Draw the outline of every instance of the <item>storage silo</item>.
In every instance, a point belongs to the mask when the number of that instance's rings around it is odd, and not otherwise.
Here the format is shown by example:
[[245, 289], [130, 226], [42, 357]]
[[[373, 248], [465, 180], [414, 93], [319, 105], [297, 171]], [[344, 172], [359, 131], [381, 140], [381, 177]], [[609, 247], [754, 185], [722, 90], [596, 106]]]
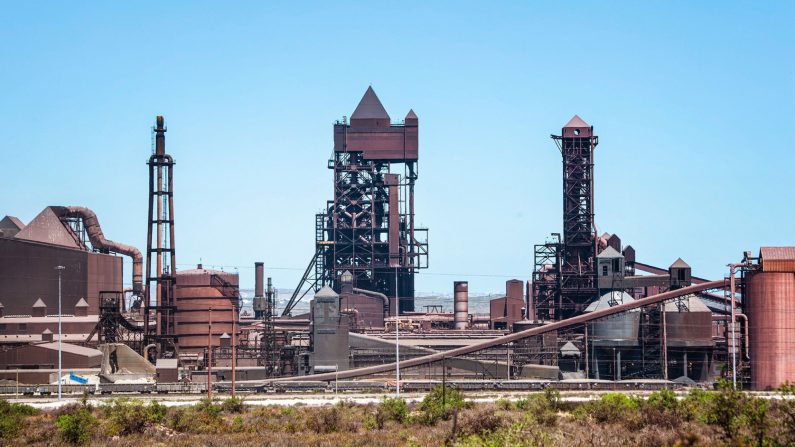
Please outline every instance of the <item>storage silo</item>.
[[[591, 374], [598, 379], [604, 375], [609, 376], [616, 380], [621, 380], [622, 370], [626, 370], [639, 344], [639, 326], [641, 313], [639, 309], [633, 309], [622, 313], [598, 319], [588, 324], [588, 338], [590, 354]], [[606, 293], [586, 307], [583, 313], [588, 313], [635, 301], [630, 295], [622, 291], [612, 291]], [[622, 362], [622, 352], [625, 356]]]
[[233, 310], [233, 306], [239, 308], [239, 275], [234, 273], [205, 269], [200, 264], [196, 269], [177, 272], [175, 291], [176, 312], [175, 316], [176, 330], [180, 351], [196, 353], [203, 351], [207, 347], [210, 318], [212, 322], [212, 346], [220, 346], [220, 338], [224, 333], [232, 334], [234, 323], [238, 328], [239, 312]]
[[786, 381], [795, 382], [795, 309], [795, 247], [762, 247], [760, 255], [761, 270], [751, 270], [746, 277], [746, 299], [743, 304], [748, 320], [752, 389], [757, 390], [775, 389]]

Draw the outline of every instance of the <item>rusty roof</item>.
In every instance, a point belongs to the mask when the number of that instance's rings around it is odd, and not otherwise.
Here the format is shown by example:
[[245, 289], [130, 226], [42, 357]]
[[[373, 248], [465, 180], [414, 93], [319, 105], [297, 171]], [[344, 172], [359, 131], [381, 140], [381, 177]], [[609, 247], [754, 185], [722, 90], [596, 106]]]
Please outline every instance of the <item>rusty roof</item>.
[[691, 268], [680, 256], [669, 268]]
[[6, 215], [0, 222], [0, 228], [5, 229], [13, 229], [22, 230], [25, 226], [21, 220], [14, 216]]
[[760, 247], [760, 260], [763, 271], [772, 272], [795, 272], [795, 247]]
[[577, 115], [576, 115], [563, 127], [566, 128], [573, 128], [590, 127], [590, 125], [583, 120]]
[[351, 116], [351, 119], [385, 119], [389, 120], [390, 118], [384, 107], [371, 86], [366, 91], [357, 107]]
[[795, 247], [761, 247], [760, 252], [760, 256], [768, 260], [780, 261], [782, 260], [795, 261]]
[[64, 224], [51, 207], [47, 207], [40, 213], [14, 237], [18, 239], [28, 240], [63, 246], [72, 248], [83, 249], [76, 234]]

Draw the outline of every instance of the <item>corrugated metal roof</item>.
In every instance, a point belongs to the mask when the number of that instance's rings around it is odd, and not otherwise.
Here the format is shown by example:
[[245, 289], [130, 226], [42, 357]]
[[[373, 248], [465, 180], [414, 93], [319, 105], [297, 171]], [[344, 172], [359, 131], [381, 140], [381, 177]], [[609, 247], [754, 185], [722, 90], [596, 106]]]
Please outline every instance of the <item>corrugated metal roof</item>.
[[389, 120], [390, 118], [388, 114], [371, 86], [370, 86], [363, 96], [360, 102], [351, 116], [351, 119], [384, 119]]
[[[5, 343], [12, 343], [12, 344], [36, 342], [41, 341], [41, 334], [17, 334], [15, 335], [0, 335], [0, 344]], [[89, 334], [85, 333], [86, 334], [63, 334], [62, 340], [66, 341], [85, 342], [85, 341]], [[53, 333], [53, 340], [58, 341], [58, 333]]]
[[761, 247], [760, 251], [760, 255], [762, 270], [768, 272], [795, 272], [795, 247]]
[[[58, 317], [57, 315], [50, 315], [42, 317], [34, 317], [26, 315], [21, 316], [7, 315], [0, 318], [0, 324], [7, 323], [5, 324], [24, 323], [57, 323]], [[76, 316], [62, 315], [62, 323], [96, 323], [99, 319], [99, 315]]]
[[[63, 352], [89, 357], [98, 356], [102, 356], [102, 352], [96, 349], [71, 344], [67, 343], [61, 343], [60, 345]], [[57, 351], [59, 348], [59, 343], [55, 342], [44, 343], [36, 344], [35, 346], [43, 348]]]
[[[635, 300], [628, 293], [621, 291], [612, 291], [604, 294], [597, 300], [589, 304], [584, 311], [584, 312], [588, 313], [607, 308], [631, 302]], [[632, 309], [627, 312], [639, 311], [639, 309]]]
[[[682, 298], [683, 303], [687, 308], [689, 312], [712, 312], [703, 302], [703, 301], [694, 295], [689, 295]], [[676, 299], [665, 302], [664, 307], [666, 312], [679, 312], [679, 308], [677, 305], [677, 300]]]

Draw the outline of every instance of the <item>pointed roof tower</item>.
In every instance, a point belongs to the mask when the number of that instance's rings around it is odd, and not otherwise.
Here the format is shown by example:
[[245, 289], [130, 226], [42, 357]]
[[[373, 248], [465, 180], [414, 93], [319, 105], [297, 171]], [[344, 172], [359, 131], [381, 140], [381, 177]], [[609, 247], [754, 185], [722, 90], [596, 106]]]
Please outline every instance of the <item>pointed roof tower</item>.
[[668, 268], [690, 268], [689, 264], [688, 264], [680, 257]]
[[580, 138], [587, 138], [593, 136], [593, 127], [586, 122], [577, 115], [573, 115], [575, 116], [565, 125], [564, 125], [562, 133], [563, 137]]
[[404, 122], [405, 126], [418, 126], [418, 117], [415, 112], [411, 108], [405, 117]]
[[389, 127], [390, 123], [390, 117], [371, 86], [366, 91], [355, 110], [351, 116], [351, 127]]

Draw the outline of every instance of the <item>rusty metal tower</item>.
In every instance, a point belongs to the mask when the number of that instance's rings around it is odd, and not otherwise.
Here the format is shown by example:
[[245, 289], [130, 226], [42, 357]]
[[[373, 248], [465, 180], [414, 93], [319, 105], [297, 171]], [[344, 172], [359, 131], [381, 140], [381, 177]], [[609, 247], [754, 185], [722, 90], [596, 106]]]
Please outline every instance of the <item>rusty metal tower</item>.
[[287, 314], [307, 291], [328, 285], [340, 293], [340, 277], [346, 270], [352, 273], [354, 287], [381, 293], [389, 297], [393, 313], [396, 300], [400, 302], [399, 311], [414, 311], [414, 275], [420, 269], [427, 267], [428, 254], [427, 229], [416, 227], [414, 221], [414, 188], [418, 175], [418, 116], [410, 110], [403, 123], [394, 125], [371, 86], [365, 93], [349, 121], [345, 119], [334, 124], [334, 152], [327, 166], [334, 172], [334, 198], [328, 202], [324, 212], [316, 215], [316, 252], [294, 294], [282, 314]]
[[539, 318], [560, 320], [579, 314], [598, 294], [596, 282], [596, 255], [597, 251], [594, 220], [594, 152], [598, 139], [591, 126], [576, 115], [563, 127], [561, 136], [551, 135], [562, 155], [563, 167], [563, 241], [554, 245], [554, 256], [550, 253], [549, 258], [555, 258], [555, 262], [546, 267], [538, 266], [539, 260], [538, 251], [541, 246], [537, 246], [536, 273], [541, 268], [546, 269], [547, 287], [539, 283], [536, 307]]
[[144, 320], [145, 344], [156, 344], [158, 357], [165, 358], [175, 357], [177, 352], [177, 341], [175, 333], [175, 315], [176, 309], [174, 297], [175, 273], [176, 262], [175, 257], [173, 191], [173, 158], [165, 152], [165, 134], [166, 130], [163, 116], [157, 116], [154, 131], [155, 149], [148, 162], [149, 170], [149, 206], [147, 231], [146, 276], [147, 284], [144, 303]]

